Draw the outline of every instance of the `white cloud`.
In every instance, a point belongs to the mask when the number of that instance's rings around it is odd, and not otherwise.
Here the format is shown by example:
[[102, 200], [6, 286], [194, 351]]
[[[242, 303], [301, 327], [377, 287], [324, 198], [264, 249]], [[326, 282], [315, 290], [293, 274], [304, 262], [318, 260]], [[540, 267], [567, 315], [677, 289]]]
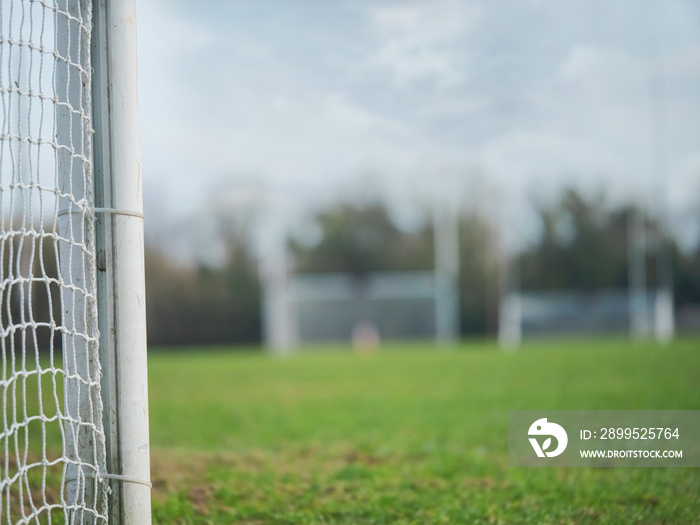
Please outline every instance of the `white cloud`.
[[405, 135], [409, 132], [406, 127], [398, 123], [369, 111], [359, 106], [348, 101], [346, 95], [339, 93], [334, 93], [327, 96], [325, 104], [325, 114], [332, 124], [355, 131], [366, 132], [370, 131], [385, 132], [393, 134]]
[[452, 40], [458, 36], [470, 26], [478, 21], [481, 11], [472, 3], [456, 0], [435, 0], [431, 1], [419, 1], [400, 2], [384, 5], [370, 5], [367, 10], [367, 18], [370, 25], [370, 29], [380, 36], [400, 37], [408, 46], [431, 45]]
[[[325, 199], [331, 190], [340, 192], [362, 170], [374, 170], [371, 182], [404, 199], [409, 171], [441, 164], [486, 166], [486, 177], [497, 178], [507, 187], [518, 187], [521, 197], [534, 180], [553, 186], [575, 182], [604, 185], [620, 193], [649, 180], [649, 93], [646, 27], [628, 23], [640, 8], [634, 1], [614, 3], [586, 0], [552, 3], [439, 0], [405, 1], [339, 0], [330, 3], [241, 0], [237, 2], [202, 1], [194, 11], [186, 1], [154, 0], [141, 3], [140, 40], [143, 148], [147, 203], [167, 203], [174, 214], [189, 211], [226, 181], [243, 179], [254, 173], [276, 189], [295, 193], [306, 203]], [[667, 156], [674, 200], [687, 198], [696, 188], [700, 133], [700, 32], [688, 22], [673, 33], [672, 48], [664, 48], [667, 121]], [[683, 3], [667, 0], [677, 11]], [[611, 14], [602, 20], [596, 13]]]
[[366, 57], [367, 69], [385, 71], [391, 74], [396, 85], [403, 86], [419, 81], [427, 80], [442, 88], [449, 88], [457, 86], [463, 82], [465, 77], [459, 60], [451, 44], [478, 20], [480, 12], [470, 3], [448, 0], [442, 1], [400, 3], [381, 6], [370, 6], [367, 11], [369, 29], [376, 42], [375, 46]]
[[592, 78], [597, 79], [609, 79], [609, 84], [623, 76], [628, 75], [636, 70], [637, 66], [629, 55], [618, 50], [607, 50], [591, 44], [575, 44], [559, 68], [559, 78], [565, 81], [585, 81]]

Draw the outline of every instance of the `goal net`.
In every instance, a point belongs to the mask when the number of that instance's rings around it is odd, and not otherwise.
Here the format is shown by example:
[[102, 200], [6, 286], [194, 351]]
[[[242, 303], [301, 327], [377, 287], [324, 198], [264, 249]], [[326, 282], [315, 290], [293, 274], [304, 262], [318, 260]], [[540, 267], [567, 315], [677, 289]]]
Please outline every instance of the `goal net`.
[[647, 333], [654, 324], [654, 290], [631, 297], [629, 291], [624, 289], [600, 289], [586, 292], [574, 290], [542, 291], [524, 291], [509, 294], [504, 300], [501, 331], [502, 338], [508, 339], [503, 331], [508, 330], [518, 338], [571, 335], [600, 335], [629, 332], [634, 333], [634, 322], [644, 324]]
[[313, 343], [335, 341], [352, 342], [355, 347], [378, 345], [380, 340], [427, 340], [436, 338], [436, 294], [435, 277], [432, 272], [374, 272], [361, 276], [338, 273], [298, 274], [291, 278], [288, 306], [295, 343]]
[[92, 26], [90, 0], [0, 0], [0, 103], [2, 108], [0, 144], [0, 281], [2, 431], [0, 435], [0, 523], [107, 523], [107, 487], [105, 476], [105, 435], [102, 422], [101, 374], [98, 350], [94, 193], [92, 142], [90, 45]]

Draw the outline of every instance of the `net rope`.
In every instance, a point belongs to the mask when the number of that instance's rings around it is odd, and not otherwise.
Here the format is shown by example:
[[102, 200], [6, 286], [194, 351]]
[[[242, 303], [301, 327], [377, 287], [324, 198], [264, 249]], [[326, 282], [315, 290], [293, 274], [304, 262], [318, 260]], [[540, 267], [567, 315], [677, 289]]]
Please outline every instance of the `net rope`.
[[91, 35], [91, 2], [84, 0], [0, 0], [0, 269], [0, 327], [2, 427], [0, 435], [0, 524], [47, 523], [107, 523], [107, 481], [105, 473], [105, 437], [102, 425], [102, 406], [98, 349], [92, 148], [90, 39]]

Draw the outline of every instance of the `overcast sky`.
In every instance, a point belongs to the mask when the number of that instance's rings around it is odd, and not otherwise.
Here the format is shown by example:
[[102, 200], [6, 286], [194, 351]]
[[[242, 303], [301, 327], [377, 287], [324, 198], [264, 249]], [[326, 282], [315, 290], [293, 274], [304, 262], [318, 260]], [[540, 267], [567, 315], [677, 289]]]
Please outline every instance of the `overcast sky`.
[[[673, 209], [686, 210], [700, 194], [700, 3], [694, 0], [423, 0], [419, 1], [309, 0], [245, 0], [223, 1], [146, 0], [139, 2], [139, 31], [143, 164], [147, 212], [163, 217], [186, 215], [222, 191], [258, 181], [298, 202], [312, 203], [350, 189], [357, 178], [395, 196], [407, 195], [441, 165], [463, 175], [474, 172], [518, 198], [573, 182], [589, 187], [603, 185], [614, 195], [649, 194], [652, 151], [664, 157]], [[664, 96], [655, 98], [667, 133], [651, 140], [650, 85], [663, 87]]]

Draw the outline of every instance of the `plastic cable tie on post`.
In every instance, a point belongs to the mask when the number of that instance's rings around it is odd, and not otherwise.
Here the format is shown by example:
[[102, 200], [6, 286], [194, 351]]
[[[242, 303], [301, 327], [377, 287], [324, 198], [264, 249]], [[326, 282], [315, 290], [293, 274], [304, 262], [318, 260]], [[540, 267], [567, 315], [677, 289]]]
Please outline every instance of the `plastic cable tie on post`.
[[[144, 214], [141, 212], [133, 210], [112, 208], [89, 208], [85, 211], [91, 211], [94, 213], [101, 213], [115, 215], [120, 215], [138, 217], [136, 218], [144, 219]], [[71, 211], [65, 210], [59, 211], [57, 215], [60, 216], [69, 214], [74, 213], [82, 213], [82, 211], [78, 209], [79, 210]]]

